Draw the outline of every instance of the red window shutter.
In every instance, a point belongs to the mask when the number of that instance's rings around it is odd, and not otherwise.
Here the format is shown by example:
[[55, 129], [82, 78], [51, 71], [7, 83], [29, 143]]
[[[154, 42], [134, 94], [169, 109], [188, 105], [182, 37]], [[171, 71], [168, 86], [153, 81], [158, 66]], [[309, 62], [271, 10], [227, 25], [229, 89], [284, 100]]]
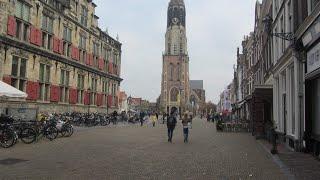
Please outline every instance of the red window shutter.
[[3, 78], [3, 82], [7, 83], [7, 84], [11, 85], [12, 80], [11, 77], [7, 76], [4, 76]]
[[104, 67], [104, 60], [101, 58], [99, 58], [98, 63], [98, 67], [101, 71]]
[[74, 51], [75, 53], [74, 48], [75, 48], [72, 44], [71, 49], [71, 58], [74, 59], [75, 59], [75, 54]]
[[7, 34], [11, 36], [16, 36], [16, 22], [15, 17], [11, 16], [8, 16], [7, 29]]
[[59, 40], [59, 53], [62, 54], [63, 54], [64, 49], [63, 46], [63, 40]]
[[79, 60], [79, 49], [74, 46], [72, 46], [71, 51], [72, 54], [71, 55], [72, 59], [77, 60]]
[[60, 40], [58, 38], [54, 37], [53, 40], [53, 52], [58, 53], [59, 53]]
[[38, 96], [39, 87], [39, 83], [37, 82], [28, 81], [27, 84], [26, 92], [28, 95], [27, 99], [30, 100], [37, 100]]
[[69, 103], [72, 104], [76, 104], [77, 102], [77, 90], [76, 89], [70, 88], [69, 93]]
[[112, 107], [112, 105], [113, 97], [110, 95], [108, 95], [108, 107]]
[[100, 101], [99, 103], [100, 99], [100, 94], [97, 94], [96, 97], [96, 105], [99, 106], [100, 106]]
[[78, 62], [80, 59], [80, 52], [79, 48], [76, 48], [76, 55]]
[[42, 31], [38, 29], [37, 30], [37, 44], [38, 46], [42, 46]]
[[84, 93], [84, 103], [85, 105], [89, 105], [90, 103], [90, 93], [86, 91]]
[[97, 106], [102, 106], [103, 104], [103, 95], [101, 94], [97, 94], [97, 101], [96, 99], [97, 103]]
[[113, 64], [109, 62], [109, 66], [108, 64], [109, 68], [108, 66], [109, 70], [109, 73], [112, 74], [113, 74]]
[[93, 66], [93, 55], [91, 53], [90, 60], [90, 66]]
[[35, 28], [36, 27], [32, 26], [30, 28], [30, 41], [28, 41], [32, 44], [37, 44], [36, 35], [37, 37], [36, 33], [37, 33]]
[[51, 102], [58, 102], [59, 100], [60, 92], [60, 88], [57, 86], [52, 85], [50, 91], [50, 98]]
[[89, 65], [90, 63], [90, 54], [88, 52], [86, 55], [86, 62], [85, 60], [86, 65]]

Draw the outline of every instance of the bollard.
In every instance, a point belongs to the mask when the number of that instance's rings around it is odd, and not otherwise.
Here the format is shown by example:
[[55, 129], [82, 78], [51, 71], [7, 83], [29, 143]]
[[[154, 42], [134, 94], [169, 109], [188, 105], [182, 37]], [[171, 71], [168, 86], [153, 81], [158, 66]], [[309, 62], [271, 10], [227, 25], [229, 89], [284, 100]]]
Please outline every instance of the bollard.
[[277, 145], [277, 134], [274, 128], [272, 128], [271, 132], [272, 130], [272, 144], [273, 146], [271, 150], [271, 154], [274, 154], [272, 155], [277, 154], [278, 154]]

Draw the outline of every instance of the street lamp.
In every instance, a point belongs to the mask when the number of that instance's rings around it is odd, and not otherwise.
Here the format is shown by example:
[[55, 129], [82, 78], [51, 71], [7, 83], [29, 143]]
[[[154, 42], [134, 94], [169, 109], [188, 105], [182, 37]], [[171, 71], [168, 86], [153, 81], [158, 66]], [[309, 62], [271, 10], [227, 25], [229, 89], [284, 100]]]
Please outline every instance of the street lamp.
[[284, 33], [286, 32], [277, 33], [273, 33], [271, 28], [272, 26], [273, 20], [271, 16], [269, 15], [267, 15], [262, 21], [265, 25], [265, 29], [271, 37], [272, 36], [277, 37], [281, 39], [283, 39], [289, 41], [293, 41], [295, 38], [293, 33], [292, 32]]

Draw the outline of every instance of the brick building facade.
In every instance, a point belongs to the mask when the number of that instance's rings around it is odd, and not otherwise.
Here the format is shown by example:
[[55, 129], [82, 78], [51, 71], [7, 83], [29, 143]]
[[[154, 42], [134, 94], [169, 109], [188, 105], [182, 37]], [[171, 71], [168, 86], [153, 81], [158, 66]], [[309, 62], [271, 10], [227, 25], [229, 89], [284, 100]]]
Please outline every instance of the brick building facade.
[[95, 9], [96, 5], [90, 0], [72, 0], [68, 1], [56, 0], [0, 0], [0, 78], [5, 82], [27, 93], [28, 94], [27, 103], [28, 107], [35, 108], [42, 112], [64, 112], [68, 111], [91, 112], [103, 112], [116, 110], [118, 105], [117, 94], [122, 79], [120, 78], [121, 66], [121, 43], [107, 34], [98, 27], [98, 18], [95, 14]]

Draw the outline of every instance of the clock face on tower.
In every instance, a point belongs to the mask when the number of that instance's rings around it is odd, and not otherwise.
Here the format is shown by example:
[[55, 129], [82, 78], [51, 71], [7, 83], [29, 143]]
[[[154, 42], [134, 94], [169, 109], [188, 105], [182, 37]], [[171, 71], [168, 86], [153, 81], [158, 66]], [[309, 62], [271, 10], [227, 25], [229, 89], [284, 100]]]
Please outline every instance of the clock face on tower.
[[175, 25], [179, 23], [179, 19], [175, 17], [175, 18], [172, 19], [172, 23], [175, 24]]

